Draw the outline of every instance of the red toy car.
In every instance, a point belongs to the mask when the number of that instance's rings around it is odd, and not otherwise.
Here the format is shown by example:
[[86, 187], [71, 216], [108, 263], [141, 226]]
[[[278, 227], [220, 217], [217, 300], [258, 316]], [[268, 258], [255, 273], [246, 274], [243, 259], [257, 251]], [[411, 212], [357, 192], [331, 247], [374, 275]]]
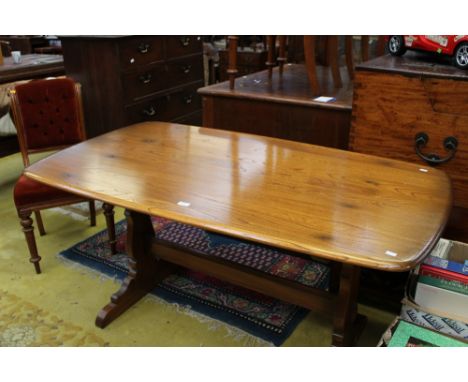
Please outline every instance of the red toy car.
[[398, 56], [403, 55], [407, 49], [416, 50], [420, 50], [447, 55], [452, 57], [453, 64], [459, 68], [464, 69], [468, 69], [468, 35], [395, 35], [387, 37], [387, 46], [391, 55]]

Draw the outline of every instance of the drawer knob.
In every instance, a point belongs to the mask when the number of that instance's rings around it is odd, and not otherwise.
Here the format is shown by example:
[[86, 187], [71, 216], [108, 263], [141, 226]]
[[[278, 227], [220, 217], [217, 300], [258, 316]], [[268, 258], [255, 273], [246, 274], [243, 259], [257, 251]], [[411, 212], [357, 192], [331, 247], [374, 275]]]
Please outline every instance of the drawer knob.
[[193, 96], [191, 95], [187, 95], [189, 96], [185, 96], [184, 99], [185, 104], [191, 104], [193, 99]]
[[443, 142], [444, 149], [449, 153], [446, 157], [440, 157], [440, 155], [433, 153], [424, 154], [421, 150], [423, 148], [428, 144], [429, 138], [428, 134], [424, 132], [419, 132], [415, 137], [415, 151], [418, 156], [431, 166], [435, 166], [450, 161], [454, 157], [457, 150], [458, 145], [458, 141], [456, 137], [450, 136], [445, 138]]
[[151, 107], [142, 110], [142, 113], [147, 116], [152, 116], [156, 115], [156, 111], [154, 107], [153, 106], [149, 106]]
[[180, 39], [180, 41], [181, 45], [185, 47], [189, 45], [190, 41], [190, 37], [184, 36], [183, 35]]
[[148, 73], [141, 75], [139, 78], [139, 79], [143, 84], [147, 84], [151, 82], [152, 78], [152, 75], [149, 73]]
[[150, 46], [149, 44], [145, 43], [140, 43], [138, 47], [138, 51], [143, 54], [144, 54], [148, 53]]
[[191, 71], [191, 67], [193, 66], [190, 65], [185, 65], [187, 66], [182, 66], [181, 68], [183, 73], [186, 74], [187, 74]]

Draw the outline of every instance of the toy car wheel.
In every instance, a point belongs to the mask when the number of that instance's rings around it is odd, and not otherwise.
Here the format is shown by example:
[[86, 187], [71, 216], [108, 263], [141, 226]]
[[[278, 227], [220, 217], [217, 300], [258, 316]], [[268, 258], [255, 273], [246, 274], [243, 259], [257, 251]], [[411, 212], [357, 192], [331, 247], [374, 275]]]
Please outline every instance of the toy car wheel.
[[461, 43], [456, 49], [453, 57], [454, 65], [462, 69], [468, 69], [468, 44], [466, 43]]
[[397, 56], [401, 56], [402, 55], [406, 52], [406, 48], [404, 44], [404, 41], [402, 36], [390, 36], [389, 40], [388, 41], [388, 49], [391, 55]]

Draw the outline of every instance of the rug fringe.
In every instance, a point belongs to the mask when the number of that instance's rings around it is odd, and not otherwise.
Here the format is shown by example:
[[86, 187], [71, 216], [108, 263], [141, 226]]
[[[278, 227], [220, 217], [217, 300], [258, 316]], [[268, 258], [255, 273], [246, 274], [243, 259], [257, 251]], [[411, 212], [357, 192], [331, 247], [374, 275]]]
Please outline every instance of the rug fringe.
[[[192, 310], [190, 305], [183, 305], [176, 303], [172, 303], [152, 294], [148, 294], [147, 296], [157, 302], [167, 306], [170, 306], [176, 309], [177, 313], [181, 313], [195, 319], [199, 322], [208, 326], [209, 331], [215, 331], [224, 328], [226, 332], [225, 338], [230, 338], [238, 342], [243, 341], [242, 346], [274, 346], [274, 344], [253, 335], [238, 328], [221, 321]], [[203, 347], [203, 344], [199, 345]]]
[[[223, 327], [226, 332], [225, 338], [229, 338], [240, 343], [241, 346], [254, 347], [260, 346], [271, 347], [275, 345], [268, 341], [262, 339], [231, 325], [199, 313], [192, 310], [190, 305], [183, 305], [176, 303], [172, 303], [152, 294], [148, 294], [147, 297], [157, 303], [174, 308], [178, 312], [195, 319], [199, 322], [207, 326], [209, 331], [216, 331]], [[116, 276], [110, 276], [71, 260], [57, 254], [56, 256], [62, 264], [71, 269], [77, 270], [89, 276], [97, 279], [102, 282], [111, 280], [117, 284], [121, 284]]]

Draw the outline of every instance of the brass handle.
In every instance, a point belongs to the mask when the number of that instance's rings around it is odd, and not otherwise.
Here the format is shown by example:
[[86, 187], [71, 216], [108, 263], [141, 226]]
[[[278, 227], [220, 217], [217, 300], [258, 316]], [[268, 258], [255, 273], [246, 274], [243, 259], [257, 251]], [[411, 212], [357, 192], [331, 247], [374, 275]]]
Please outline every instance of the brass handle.
[[189, 96], [185, 96], [184, 99], [185, 104], [191, 104], [193, 99], [193, 96], [191, 95], [187, 95]]
[[151, 82], [152, 78], [152, 75], [149, 73], [148, 73], [141, 75], [139, 78], [139, 79], [143, 84], [147, 84]]
[[188, 65], [184, 66], [181, 68], [184, 74], [188, 74], [191, 70], [192, 66], [191, 65]]
[[183, 35], [180, 39], [180, 43], [185, 47], [189, 45], [190, 41], [190, 37], [184, 36]]
[[148, 107], [150, 108], [144, 109], [143, 109], [142, 113], [147, 116], [152, 116], [156, 115], [156, 111], [154, 107], [152, 106]]
[[145, 43], [140, 43], [139, 47], [138, 45], [138, 51], [143, 54], [144, 54], [148, 53], [150, 46], [149, 44]]
[[425, 147], [429, 141], [429, 137], [427, 133], [423, 132], [419, 132], [415, 137], [415, 151], [418, 156], [430, 165], [435, 166], [450, 161], [454, 157], [457, 150], [458, 145], [458, 141], [455, 137], [451, 136], [445, 138], [443, 142], [444, 149], [449, 153], [446, 157], [442, 158], [437, 154], [433, 153], [426, 154], [422, 153], [421, 148]]

